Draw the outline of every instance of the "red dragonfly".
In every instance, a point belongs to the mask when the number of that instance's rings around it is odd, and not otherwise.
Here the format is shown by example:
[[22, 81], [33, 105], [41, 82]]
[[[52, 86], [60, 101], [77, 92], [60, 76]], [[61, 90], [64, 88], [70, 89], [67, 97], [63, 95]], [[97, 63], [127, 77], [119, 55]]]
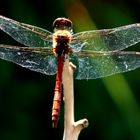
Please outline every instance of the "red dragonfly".
[[69, 19], [63, 18], [57, 18], [53, 23], [54, 34], [47, 30], [34, 26], [23, 23], [21, 23], [3, 16], [0, 16], [0, 29], [7, 33], [14, 39], [24, 45], [23, 47], [18, 46], [4, 45], [0, 43], [0, 58], [10, 61], [29, 69], [33, 71], [39, 72], [48, 75], [52, 75], [56, 74], [56, 83], [54, 93], [54, 98], [52, 112], [52, 119], [53, 127], [57, 127], [59, 117], [61, 97], [62, 87], [62, 81], [63, 63], [67, 58], [64, 56], [69, 55], [69, 59], [77, 66], [77, 72], [76, 79], [94, 79], [103, 77], [118, 73], [126, 72], [140, 67], [140, 52], [128, 51], [120, 51], [140, 42], [140, 24], [134, 24], [111, 29], [95, 30], [80, 32], [73, 35], [72, 28], [72, 23]]

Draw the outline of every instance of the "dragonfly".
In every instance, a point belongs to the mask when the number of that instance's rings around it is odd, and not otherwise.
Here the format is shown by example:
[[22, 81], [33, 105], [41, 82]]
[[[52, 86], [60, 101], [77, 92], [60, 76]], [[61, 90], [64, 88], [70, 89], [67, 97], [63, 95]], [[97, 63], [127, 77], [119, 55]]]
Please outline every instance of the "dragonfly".
[[53, 25], [53, 34], [47, 30], [31, 25], [19, 22], [0, 15], [0, 29], [9, 35], [18, 42], [22, 44], [22, 46], [14, 46], [10, 45], [0, 44], [0, 58], [17, 64], [28, 69], [41, 73], [48, 75], [52, 75], [56, 74], [56, 80], [54, 92], [54, 97], [52, 111], [52, 124], [55, 129], [57, 126], [60, 113], [60, 106], [62, 90], [62, 77], [63, 67], [65, 59], [68, 59], [76, 65], [76, 79], [94, 79], [109, 76], [116, 73], [120, 73], [130, 71], [140, 67], [140, 52], [130, 51], [125, 51], [123, 50], [139, 42], [140, 42], [140, 25], [139, 23], [118, 27], [112, 29], [92, 30], [88, 31], [84, 31], [77, 33], [73, 34], [73, 26], [72, 21], [66, 18], [58, 18], [54, 20]]

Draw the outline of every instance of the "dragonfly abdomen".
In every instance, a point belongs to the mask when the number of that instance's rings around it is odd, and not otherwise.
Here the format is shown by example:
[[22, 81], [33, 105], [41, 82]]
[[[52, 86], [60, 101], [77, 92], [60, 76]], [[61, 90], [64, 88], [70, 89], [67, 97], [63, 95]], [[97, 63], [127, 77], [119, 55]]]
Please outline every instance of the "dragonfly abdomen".
[[55, 129], [57, 127], [58, 119], [59, 121], [60, 107], [61, 101], [62, 87], [62, 74], [63, 68], [64, 56], [62, 55], [58, 57], [58, 68], [56, 76], [56, 81], [54, 93], [54, 97], [52, 111], [52, 125]]

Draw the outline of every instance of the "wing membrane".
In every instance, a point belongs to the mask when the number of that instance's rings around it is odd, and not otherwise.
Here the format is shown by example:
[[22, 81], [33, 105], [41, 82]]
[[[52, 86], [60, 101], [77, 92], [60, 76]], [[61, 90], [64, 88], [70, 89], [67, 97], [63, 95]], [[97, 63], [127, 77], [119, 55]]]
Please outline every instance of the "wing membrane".
[[21, 23], [11, 19], [1, 16], [0, 17], [0, 29], [7, 33], [8, 34], [14, 39], [22, 44], [26, 45], [24, 46], [35, 47], [52, 47], [52, 38], [51, 40], [52, 33], [51, 33], [48, 31], [38, 27], [29, 25], [27, 24]]
[[122, 50], [129, 47], [130, 46], [135, 44], [139, 42], [140, 42], [140, 24], [131, 24], [133, 25], [129, 25], [116, 28], [112, 29], [95, 30], [91, 31], [87, 31], [78, 33], [73, 35], [72, 47], [78, 51], [81, 50], [101, 51], [107, 51]]
[[6, 60], [10, 61], [28, 69], [45, 74], [50, 75], [52, 75], [56, 73], [56, 59], [52, 53], [52, 51], [51, 49], [43, 48], [35, 48], [19, 47], [7, 45], [0, 45], [0, 58]]
[[140, 52], [126, 52], [122, 51], [106, 52], [94, 52], [82, 51], [76, 54], [79, 57], [75, 57], [76, 61], [77, 61], [78, 71], [76, 79], [94, 79], [108, 76], [116, 73], [120, 73], [130, 71], [140, 67]]

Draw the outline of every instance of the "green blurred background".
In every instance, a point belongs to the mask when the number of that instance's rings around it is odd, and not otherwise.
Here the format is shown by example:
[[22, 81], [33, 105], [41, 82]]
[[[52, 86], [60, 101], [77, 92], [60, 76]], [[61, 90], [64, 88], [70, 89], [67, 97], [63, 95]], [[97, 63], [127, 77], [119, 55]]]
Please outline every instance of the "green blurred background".
[[[51, 128], [51, 112], [54, 86], [55, 82], [55, 76], [48, 76], [28, 70], [9, 62], [0, 59], [0, 140], [62, 140], [63, 134], [63, 102], [62, 105], [61, 114], [57, 130]], [[78, 120], [85, 117], [89, 120], [89, 127], [83, 130], [79, 136], [79, 140], [122, 140], [140, 140], [140, 86], [139, 88], [140, 80], [140, 69], [123, 74], [119, 74], [102, 79], [90, 80], [75, 80], [75, 119]], [[15, 20], [26, 23], [38, 26], [46, 29], [52, 32], [52, 23], [55, 18], [60, 17], [69, 17], [74, 23], [74, 32], [95, 29], [110, 28], [140, 22], [140, 0], [72, 0], [49, 0], [51, 1], [43, 0], [2, 0], [0, 6], [0, 15], [6, 16]], [[0, 44], [5, 43], [3, 44], [21, 45], [1, 31], [0, 34]], [[130, 49], [139, 51], [140, 44], [139, 44]]]

